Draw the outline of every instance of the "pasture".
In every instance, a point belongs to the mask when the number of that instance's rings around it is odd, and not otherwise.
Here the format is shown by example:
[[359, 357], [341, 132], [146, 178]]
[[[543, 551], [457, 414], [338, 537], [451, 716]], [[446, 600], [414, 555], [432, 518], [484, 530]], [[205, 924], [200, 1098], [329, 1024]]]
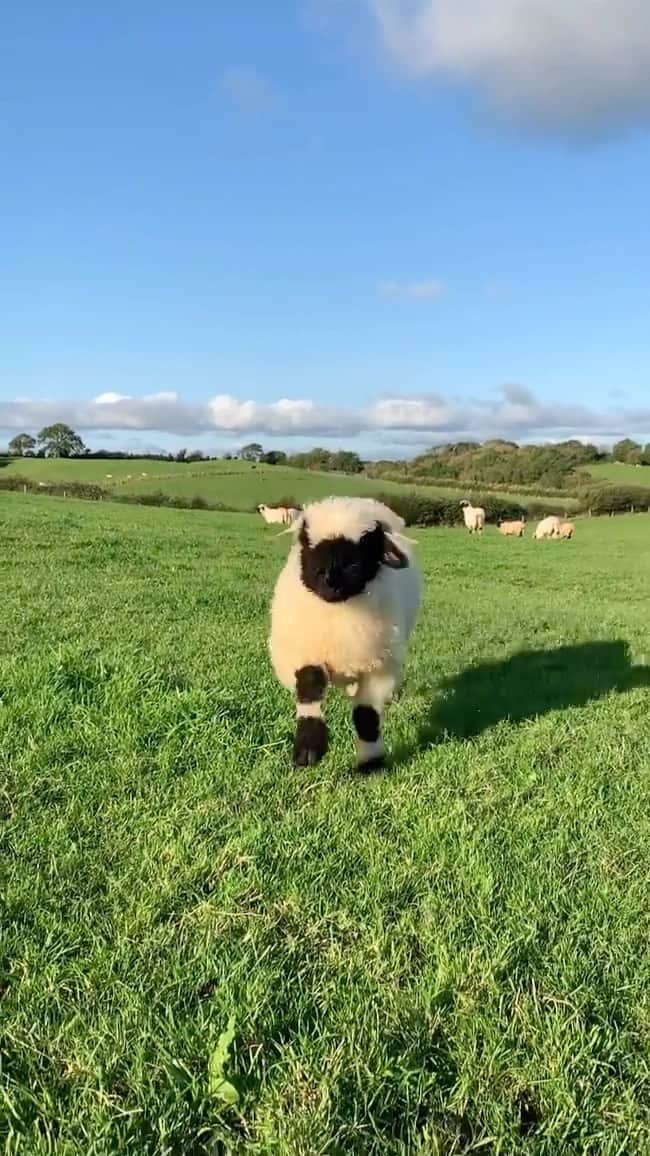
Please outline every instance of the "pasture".
[[609, 461], [597, 463], [585, 468], [583, 472], [587, 473], [597, 481], [604, 483], [609, 483], [621, 485], [633, 485], [646, 487], [650, 485], [650, 467], [642, 465], [638, 466], [632, 464]]
[[[251, 511], [260, 501], [270, 505], [291, 497], [301, 504], [332, 495], [369, 495], [413, 491], [435, 496], [464, 498], [468, 488], [404, 484], [358, 475], [351, 476], [342, 474], [298, 469], [280, 465], [270, 466], [235, 460], [220, 460], [182, 463], [141, 459], [131, 460], [0, 458], [0, 470], [32, 479], [39, 483], [92, 483], [117, 492], [142, 495], [161, 490], [173, 496], [188, 499], [198, 496], [210, 503], [217, 503], [234, 510]], [[543, 498], [534, 499], [554, 511], [572, 511], [578, 503], [572, 497], [557, 499]], [[531, 499], [516, 493], [498, 493], [497, 497], [525, 503]], [[476, 486], [473, 492], [490, 493], [489, 488]]]
[[348, 703], [342, 696], [327, 703], [333, 738], [327, 760], [312, 772], [290, 768], [293, 706], [273, 678], [265, 650], [268, 601], [288, 543], [253, 515], [163, 510], [0, 494], [2, 613], [0, 619], [0, 825], [3, 873], [0, 957], [0, 1143], [9, 1154], [73, 1156], [252, 1153], [268, 1156], [485, 1152], [542, 1156], [639, 1153], [650, 1150], [650, 616], [650, 518], [582, 520], [573, 543], [502, 539], [493, 527], [478, 541], [459, 529], [416, 532], [427, 587], [402, 694], [389, 712], [385, 734], [393, 765], [383, 776], [356, 777]]

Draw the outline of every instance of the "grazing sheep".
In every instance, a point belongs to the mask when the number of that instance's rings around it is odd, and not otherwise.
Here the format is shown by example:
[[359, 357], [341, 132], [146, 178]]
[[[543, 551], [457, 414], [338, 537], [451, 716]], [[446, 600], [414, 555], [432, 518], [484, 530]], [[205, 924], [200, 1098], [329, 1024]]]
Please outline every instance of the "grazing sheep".
[[555, 535], [555, 538], [571, 540], [575, 529], [573, 522], [562, 522], [559, 527]]
[[533, 537], [537, 540], [546, 539], [556, 537], [560, 524], [560, 519], [556, 516], [547, 516], [538, 523]]
[[309, 505], [288, 530], [295, 537], [288, 559], [277, 581], [271, 609], [270, 654], [278, 680], [296, 695], [297, 727], [294, 745], [294, 763], [299, 766], [314, 765], [326, 754], [329, 733], [321, 710], [328, 685], [344, 687], [353, 699], [353, 715], [359, 769], [367, 770], [382, 765], [384, 750], [380, 727], [384, 710], [399, 685], [408, 641], [415, 624], [421, 599], [421, 571], [403, 531], [405, 522], [384, 504], [368, 498], [331, 498]]
[[468, 500], [463, 500], [460, 504], [463, 510], [463, 516], [465, 525], [470, 533], [482, 533], [485, 523], [485, 510], [480, 507], [473, 507]]
[[289, 521], [286, 507], [272, 507], [261, 504], [256, 507], [258, 512], [268, 524], [278, 523], [285, 524]]
[[522, 519], [517, 521], [505, 521], [500, 523], [498, 528], [500, 533], [504, 536], [516, 536], [520, 538], [524, 536], [526, 524]]

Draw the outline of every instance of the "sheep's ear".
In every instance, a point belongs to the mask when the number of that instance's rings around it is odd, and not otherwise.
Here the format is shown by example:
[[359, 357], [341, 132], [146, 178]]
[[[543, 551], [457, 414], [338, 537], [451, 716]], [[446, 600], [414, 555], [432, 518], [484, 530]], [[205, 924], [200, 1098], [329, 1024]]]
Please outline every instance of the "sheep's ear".
[[385, 533], [384, 536], [384, 548], [382, 561], [384, 565], [394, 569], [402, 569], [409, 567], [409, 561], [407, 556], [398, 546], [391, 536]]

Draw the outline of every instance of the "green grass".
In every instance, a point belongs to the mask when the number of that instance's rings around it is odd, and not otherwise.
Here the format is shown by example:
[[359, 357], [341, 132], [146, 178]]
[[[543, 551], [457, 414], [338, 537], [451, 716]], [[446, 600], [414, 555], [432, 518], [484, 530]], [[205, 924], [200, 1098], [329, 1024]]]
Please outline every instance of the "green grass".
[[[182, 463], [141, 460], [131, 461], [114, 460], [27, 459], [4, 459], [3, 472], [22, 475], [40, 482], [91, 482], [122, 493], [146, 494], [161, 490], [174, 496], [190, 499], [195, 496], [238, 510], [250, 511], [259, 503], [273, 504], [286, 498], [294, 498], [301, 504], [331, 495], [351, 494], [360, 495], [403, 492], [404, 487], [398, 483], [364, 477], [302, 470], [281, 466], [272, 467], [237, 461], [218, 461]], [[470, 492], [490, 493], [479, 486], [472, 491], [462, 487], [417, 486], [407, 482], [406, 489], [434, 496], [463, 498]], [[568, 497], [560, 499], [536, 498], [553, 512], [568, 512], [576, 507], [576, 501]], [[518, 493], [494, 493], [496, 497], [526, 504], [530, 499]]]
[[585, 467], [584, 471], [600, 482], [608, 482], [624, 485], [650, 486], [650, 467], [630, 465], [625, 463], [609, 462], [604, 462]]
[[[0, 621], [0, 822], [3, 908], [0, 947], [0, 1148], [11, 1154], [74, 1156], [246, 1153], [287, 1156], [435, 1153], [634, 1154], [650, 1151], [650, 748], [648, 595], [650, 542], [647, 518], [584, 520], [573, 543], [503, 540], [492, 530], [476, 542], [458, 529], [418, 533], [427, 594], [401, 695], [390, 711], [386, 738], [395, 760], [391, 772], [364, 780], [355, 777], [348, 702], [336, 697], [327, 707], [333, 730], [330, 755], [317, 770], [297, 773], [289, 766], [293, 706], [272, 676], [265, 650], [268, 601], [287, 546], [256, 518], [0, 495], [3, 594]], [[235, 1038], [223, 1065], [217, 1042], [231, 1021]], [[225, 1102], [231, 1083], [240, 1092], [237, 1106]]]

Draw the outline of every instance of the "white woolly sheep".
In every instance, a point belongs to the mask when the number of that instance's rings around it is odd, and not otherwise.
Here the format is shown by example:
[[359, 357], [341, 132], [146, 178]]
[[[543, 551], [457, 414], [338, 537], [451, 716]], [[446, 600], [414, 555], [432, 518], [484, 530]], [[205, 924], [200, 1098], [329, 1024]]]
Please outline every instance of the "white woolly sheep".
[[504, 536], [512, 536], [523, 537], [525, 532], [526, 523], [522, 520], [518, 520], [516, 521], [505, 521], [500, 523], [498, 528], [500, 533]]
[[295, 540], [276, 584], [271, 609], [270, 654], [278, 680], [296, 695], [297, 727], [294, 745], [294, 763], [299, 766], [314, 765], [326, 754], [329, 733], [321, 711], [328, 685], [344, 687], [352, 698], [358, 767], [364, 771], [382, 765], [384, 751], [381, 729], [383, 712], [399, 685], [408, 641], [415, 624], [421, 600], [421, 574], [409, 540], [403, 536], [404, 521], [384, 504], [368, 498], [329, 498], [308, 506], [290, 528]]
[[555, 537], [560, 525], [560, 517], [554, 516], [548, 516], [541, 520], [538, 524], [535, 531], [534, 538], [538, 540], [546, 539]]
[[473, 507], [468, 500], [463, 500], [460, 504], [463, 510], [463, 516], [465, 525], [470, 533], [482, 533], [485, 523], [485, 510], [480, 507]]
[[260, 503], [256, 508], [258, 513], [260, 514], [266, 523], [271, 524], [276, 523], [285, 524], [289, 521], [286, 507], [270, 507]]

